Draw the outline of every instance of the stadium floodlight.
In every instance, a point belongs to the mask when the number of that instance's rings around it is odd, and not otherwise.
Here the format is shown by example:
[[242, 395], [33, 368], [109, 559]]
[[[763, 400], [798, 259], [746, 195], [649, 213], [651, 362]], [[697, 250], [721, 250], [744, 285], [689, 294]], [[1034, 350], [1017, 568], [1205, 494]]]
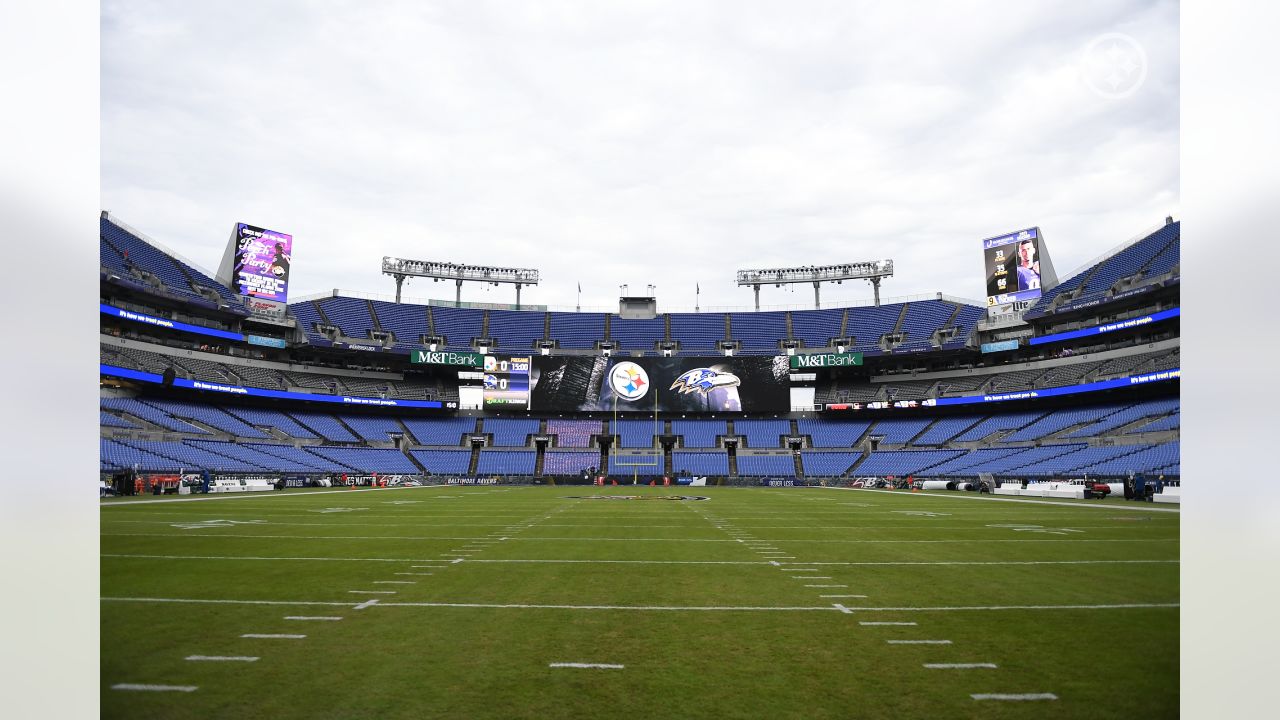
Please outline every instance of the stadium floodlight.
[[880, 305], [880, 283], [882, 279], [893, 275], [893, 259], [878, 260], [831, 265], [765, 269], [739, 270], [736, 274], [736, 283], [740, 286], [752, 286], [755, 297], [755, 310], [760, 310], [759, 295], [761, 285], [770, 284], [780, 287], [784, 284], [812, 283], [815, 291], [815, 309], [820, 308], [820, 283], [864, 279], [873, 284], [876, 306]]
[[446, 262], [420, 261], [384, 256], [382, 260], [382, 273], [393, 277], [396, 282], [396, 302], [400, 303], [402, 284], [407, 277], [431, 277], [433, 281], [454, 280], [456, 284], [455, 304], [461, 306], [460, 294], [463, 282], [481, 282], [497, 285], [503, 283], [516, 285], [516, 308], [520, 308], [520, 294], [523, 286], [540, 284], [540, 272], [536, 269], [506, 268], [484, 266], [462, 265]]

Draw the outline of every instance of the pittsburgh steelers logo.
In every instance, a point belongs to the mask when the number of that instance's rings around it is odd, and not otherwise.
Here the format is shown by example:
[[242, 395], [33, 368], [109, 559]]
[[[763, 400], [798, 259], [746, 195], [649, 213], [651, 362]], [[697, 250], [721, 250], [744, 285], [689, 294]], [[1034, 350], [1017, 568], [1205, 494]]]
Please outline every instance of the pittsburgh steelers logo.
[[649, 389], [649, 379], [645, 370], [634, 362], [624, 361], [614, 366], [610, 373], [610, 386], [620, 399], [631, 401], [639, 400], [644, 397]]

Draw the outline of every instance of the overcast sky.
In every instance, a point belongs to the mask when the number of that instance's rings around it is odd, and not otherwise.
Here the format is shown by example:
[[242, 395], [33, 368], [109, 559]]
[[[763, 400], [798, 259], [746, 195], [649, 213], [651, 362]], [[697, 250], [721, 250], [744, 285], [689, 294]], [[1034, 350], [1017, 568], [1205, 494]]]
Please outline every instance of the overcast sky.
[[[752, 291], [734, 286], [734, 270], [893, 258], [897, 274], [882, 285], [884, 297], [940, 292], [975, 299], [984, 294], [980, 239], [1038, 224], [1061, 276], [1179, 211], [1177, 2], [626, 2], [155, 2], [102, 0], [102, 207], [194, 263], [215, 270], [236, 221], [294, 234], [291, 297], [337, 288], [391, 295], [395, 284], [379, 273], [382, 256], [538, 268], [544, 282], [524, 292], [523, 302], [573, 307], [580, 281], [583, 307], [615, 307], [621, 283], [637, 295], [654, 283], [661, 310], [692, 309], [699, 283], [702, 307], [749, 306]], [[812, 286], [762, 290], [761, 305], [812, 304]], [[863, 282], [823, 287], [824, 301], [870, 299], [871, 287]], [[453, 286], [413, 279], [404, 295], [452, 299]], [[467, 286], [463, 300], [511, 303], [512, 289]]]

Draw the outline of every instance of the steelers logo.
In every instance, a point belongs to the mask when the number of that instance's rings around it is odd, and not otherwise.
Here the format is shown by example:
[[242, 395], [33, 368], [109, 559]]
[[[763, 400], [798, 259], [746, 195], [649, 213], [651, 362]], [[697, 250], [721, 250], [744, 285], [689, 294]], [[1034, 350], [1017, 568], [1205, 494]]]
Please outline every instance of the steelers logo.
[[610, 372], [610, 386], [619, 398], [628, 401], [635, 401], [644, 397], [649, 389], [649, 379], [645, 370], [634, 362], [624, 361], [615, 365]]

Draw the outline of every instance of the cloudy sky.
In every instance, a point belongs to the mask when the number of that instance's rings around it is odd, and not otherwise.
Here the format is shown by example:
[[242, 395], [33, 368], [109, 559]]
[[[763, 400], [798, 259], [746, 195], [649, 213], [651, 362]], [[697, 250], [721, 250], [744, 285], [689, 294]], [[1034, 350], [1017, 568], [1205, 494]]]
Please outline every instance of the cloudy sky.
[[[188, 3], [102, 1], [102, 207], [192, 262], [215, 270], [233, 223], [241, 221], [294, 234], [292, 297], [333, 289], [392, 294], [394, 285], [379, 272], [381, 256], [539, 268], [544, 283], [523, 293], [524, 302], [572, 307], [581, 282], [583, 307], [615, 307], [620, 285], [656, 285], [661, 310], [692, 309], [699, 284], [702, 307], [748, 306], [752, 291], [734, 286], [734, 270], [893, 258], [897, 274], [882, 287], [885, 297], [940, 292], [967, 298], [983, 296], [980, 239], [1035, 224], [1042, 228], [1061, 276], [1179, 211], [1178, 4], [1119, 0], [1054, 2], [626, 2], [337, 1]], [[812, 304], [812, 287], [762, 290], [762, 305]], [[870, 299], [868, 283], [823, 286], [824, 301]], [[467, 286], [463, 300], [511, 302], [512, 289]], [[406, 296], [452, 298], [452, 285], [407, 282]]]

